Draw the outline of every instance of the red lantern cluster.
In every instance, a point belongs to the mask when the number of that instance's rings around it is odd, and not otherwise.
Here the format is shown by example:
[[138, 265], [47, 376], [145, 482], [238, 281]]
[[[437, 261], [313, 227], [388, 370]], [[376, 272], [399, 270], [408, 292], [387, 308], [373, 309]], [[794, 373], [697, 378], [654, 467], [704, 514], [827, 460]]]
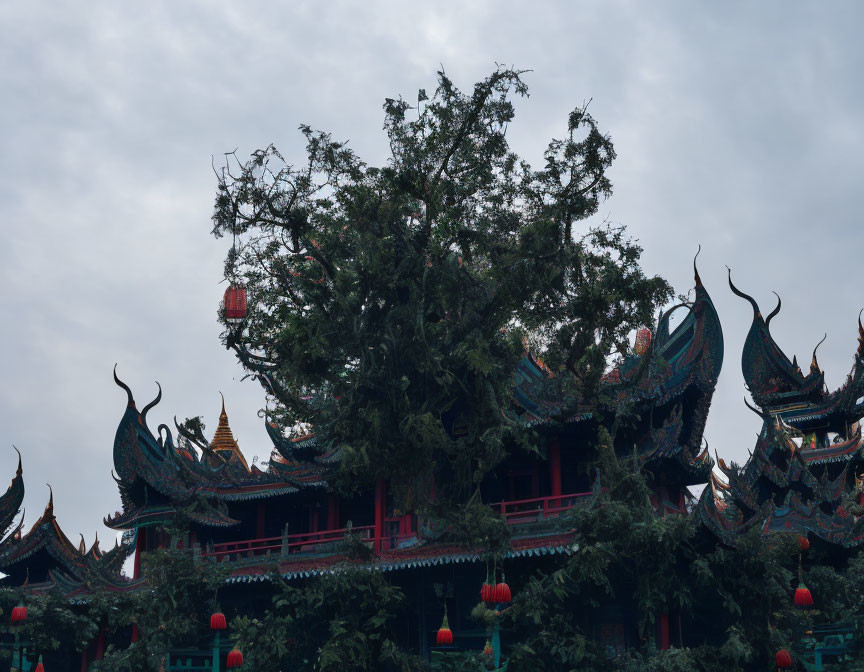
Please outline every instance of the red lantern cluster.
[[227, 288], [224, 294], [224, 302], [225, 318], [231, 320], [236, 320], [245, 319], [247, 312], [247, 290], [243, 287], [231, 285]]
[[226, 669], [233, 669], [240, 668], [243, 664], [243, 656], [241, 651], [235, 646], [228, 654], [226, 664]]
[[776, 663], [777, 667], [781, 670], [787, 669], [791, 669], [793, 664], [792, 660], [791, 655], [788, 650], [782, 649], [777, 652], [776, 657]]
[[814, 601], [810, 591], [802, 582], [795, 591], [794, 600], [795, 607], [803, 608], [805, 609], [814, 605]]
[[11, 615], [11, 625], [18, 625], [22, 624], [26, 621], [27, 615], [27, 607], [22, 604], [20, 604], [13, 608]]
[[492, 602], [500, 604], [508, 603], [512, 601], [511, 591], [509, 585], [504, 581], [504, 577], [502, 575], [502, 582], [495, 585], [493, 592], [493, 597]]
[[453, 644], [453, 634], [449, 626], [446, 610], [441, 626], [438, 631], [436, 637], [436, 642], [438, 646], [448, 646]]
[[799, 535], [797, 539], [798, 544], [799, 548], [802, 552], [807, 550], [810, 548], [810, 544], [809, 539], [805, 536]]
[[227, 627], [226, 619], [224, 614], [220, 612], [216, 612], [211, 615], [210, 620], [210, 629], [213, 631], [221, 631], [226, 629]]

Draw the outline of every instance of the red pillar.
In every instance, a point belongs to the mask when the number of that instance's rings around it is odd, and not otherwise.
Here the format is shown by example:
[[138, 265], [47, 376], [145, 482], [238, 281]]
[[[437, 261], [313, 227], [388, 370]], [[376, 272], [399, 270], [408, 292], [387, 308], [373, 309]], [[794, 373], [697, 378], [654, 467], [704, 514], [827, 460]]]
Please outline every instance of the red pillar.
[[146, 547], [146, 528], [141, 528], [137, 529], [136, 544], [133, 569], [133, 578], [136, 579], [141, 577], [141, 556]]
[[140, 637], [139, 632], [139, 630], [137, 624], [133, 623], [132, 625], [131, 638], [131, 642], [134, 643], [138, 641]]
[[559, 439], [555, 437], [550, 440], [548, 450], [549, 475], [551, 496], [556, 497], [560, 496], [562, 493], [561, 452]]
[[378, 479], [376, 484], [375, 499], [375, 519], [374, 530], [376, 542], [376, 547], [379, 552], [383, 550], [384, 546], [383, 535], [384, 537], [384, 520], [386, 513], [386, 485], [384, 479]]
[[103, 628], [99, 633], [96, 646], [96, 650], [94, 660], [99, 661], [103, 659], [104, 655], [105, 647], [106, 643], [105, 638], [105, 632]]
[[81, 654], [81, 663], [80, 672], [87, 672], [88, 668], [88, 658], [86, 648]]
[[335, 493], [328, 494], [327, 513], [327, 530], [335, 530], [340, 528], [339, 501]]
[[256, 533], [256, 538], [260, 539], [266, 537], [266, 509], [265, 502], [260, 501], [257, 506]]
[[669, 614], [665, 612], [660, 615], [658, 626], [658, 630], [659, 648], [662, 650], [668, 650], [670, 646], [669, 619]]

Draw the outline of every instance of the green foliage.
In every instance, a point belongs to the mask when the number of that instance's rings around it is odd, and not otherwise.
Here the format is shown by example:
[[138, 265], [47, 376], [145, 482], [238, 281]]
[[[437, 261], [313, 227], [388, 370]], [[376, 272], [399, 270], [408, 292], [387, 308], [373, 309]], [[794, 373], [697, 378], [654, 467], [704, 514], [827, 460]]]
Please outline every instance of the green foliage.
[[[810, 618], [792, 609], [794, 542], [788, 535], [764, 537], [757, 528], [734, 549], [724, 547], [698, 529], [695, 519], [680, 516], [660, 517], [651, 507], [645, 482], [634, 460], [619, 460], [603, 445], [599, 448], [603, 492], [591, 507], [574, 511], [572, 521], [580, 550], [554, 570], [534, 576], [516, 596], [513, 607], [507, 613], [510, 629], [519, 633], [511, 658], [518, 669], [555, 670], [702, 670], [706, 671], [764, 669], [761, 662], [770, 660], [778, 649], [800, 639]], [[640, 641], [625, 655], [610, 659], [598, 639], [595, 625], [603, 620], [604, 608], [612, 604], [629, 605], [636, 617]], [[688, 626], [679, 632], [676, 622], [669, 623], [675, 649], [661, 653], [654, 648], [656, 618], [662, 613], [679, 613]], [[689, 641], [683, 643], [678, 639], [685, 630]], [[837, 577], [824, 577], [828, 585]]]
[[245, 653], [244, 671], [263, 672], [275, 669], [310, 670], [333, 672], [374, 670], [407, 672], [424, 668], [419, 659], [401, 650], [395, 642], [390, 629], [394, 620], [406, 607], [401, 591], [392, 585], [380, 574], [358, 569], [347, 569], [333, 574], [312, 578], [300, 584], [288, 584], [274, 577], [278, 584], [278, 590], [269, 609], [259, 618], [242, 617], [235, 620], [232, 627]]
[[149, 669], [156, 670], [167, 650], [173, 647], [206, 645], [210, 639], [209, 617], [217, 607], [216, 592], [227, 577], [228, 570], [219, 564], [211, 562], [195, 562], [191, 554], [183, 550], [158, 549], [144, 555], [144, 575], [148, 579], [147, 588], [126, 594], [99, 592], [89, 601], [91, 616], [115, 632], [134, 623], [138, 626], [140, 638], [138, 642], [130, 645], [125, 641], [109, 646], [105, 657], [98, 667], [99, 672], [132, 672]]
[[230, 156], [220, 176], [213, 218], [213, 233], [235, 241], [225, 262], [225, 276], [249, 290], [249, 315], [240, 325], [226, 322], [225, 343], [273, 397], [275, 414], [288, 426], [299, 420], [312, 422], [323, 442], [343, 447], [342, 485], [345, 490], [381, 477], [406, 486], [400, 494], [416, 508], [426, 505], [424, 486], [433, 470], [437, 477], [436, 501], [454, 504], [454, 514], [471, 499], [484, 475], [501, 463], [512, 446], [526, 445], [524, 429], [507, 419], [513, 370], [526, 338], [569, 385], [590, 399], [611, 352], [623, 347], [628, 331], [650, 321], [655, 308], [671, 294], [664, 280], [645, 277], [638, 264], [641, 250], [619, 227], [586, 223], [612, 191], [606, 172], [615, 157], [614, 148], [583, 105], [570, 113], [563, 138], [549, 142], [541, 169], [534, 169], [511, 152], [505, 134], [515, 115], [513, 97], [528, 95], [520, 70], [498, 68], [469, 92], [461, 92], [442, 71], [431, 97], [421, 90], [415, 105], [401, 99], [387, 99], [383, 109], [391, 156], [383, 167], [368, 166], [344, 143], [301, 125], [307, 145], [305, 161], [294, 166], [272, 146], [255, 152], [247, 163]]

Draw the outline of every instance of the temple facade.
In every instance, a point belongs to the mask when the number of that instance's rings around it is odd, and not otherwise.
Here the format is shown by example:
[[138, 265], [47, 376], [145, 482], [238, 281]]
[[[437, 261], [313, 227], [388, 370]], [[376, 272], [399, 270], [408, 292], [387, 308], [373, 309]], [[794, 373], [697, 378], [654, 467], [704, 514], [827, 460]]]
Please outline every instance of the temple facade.
[[[722, 543], [735, 545], [737, 535], [751, 528], [807, 534], [841, 548], [860, 544], [864, 536], [852, 506], [858, 502], [857, 476], [863, 469], [859, 421], [864, 413], [864, 328], [850, 377], [842, 388], [829, 394], [815, 352], [807, 375], [776, 346], [768, 327], [780, 304], [765, 320], [754, 300], [730, 284], [732, 291], [751, 302], [754, 315], [742, 358], [744, 378], [764, 425], [751, 457], [743, 467], [712, 461], [702, 435], [723, 359], [723, 334], [712, 300], [695, 271], [694, 299], [661, 314], [653, 331], [640, 330], [634, 349], [603, 377], [597, 407], [567, 396], [540, 361], [527, 352], [515, 368], [510, 417], [536, 430], [537, 452], [515, 452], [480, 486], [484, 502], [503, 517], [511, 533], [511, 548], [500, 561], [510, 576], [526, 575], [556, 555], [579, 553], [565, 513], [593, 502], [604, 485], [594, 470], [596, 436], [625, 409], [637, 420], [615, 434], [615, 449], [621, 456], [637, 455], [647, 476], [658, 515], [691, 515]], [[249, 590], [265, 592], [274, 570], [289, 582], [340, 570], [347, 562], [388, 574], [416, 607], [398, 635], [406, 646], [430, 657], [444, 649], [481, 649], [486, 636], [469, 617], [487, 570], [485, 552], [449, 543], [446, 526], [419, 511], [399, 510], [392, 484], [383, 480], [345, 496], [330, 486], [342, 460], [339, 448], [330, 448], [305, 424], [287, 431], [265, 419], [272, 457], [262, 465], [248, 463], [232, 433], [223, 399], [218, 426], [211, 440], [187, 426], [148, 425], [148, 412], [161, 401], [161, 394], [139, 409], [133, 393], [115, 372], [114, 379], [126, 398], [113, 445], [113, 462], [122, 508], [103, 520], [110, 529], [122, 532], [122, 541], [107, 551], [71, 542], [55, 522], [53, 494], [42, 516], [26, 534], [16, 521], [25, 488], [21, 465], [5, 495], [0, 498], [0, 568], [4, 584], [36, 591], [58, 588], [72, 601], [84, 605], [95, 586], [129, 592], [145, 586], [141, 558], [154, 549], [168, 547], [186, 550], [199, 562], [225, 563], [231, 574], [220, 597], [225, 605], [248, 603]], [[612, 651], [635, 643], [635, 614], [627, 604], [614, 604], [593, 627]], [[447, 615], [458, 646], [437, 647], [435, 636], [443, 611], [432, 586], [447, 585], [455, 597]], [[368, 549], [367, 560], [348, 560], [345, 554], [347, 534]], [[669, 614], [658, 614], [656, 635], [659, 648], [669, 647]], [[105, 646], [96, 641], [82, 663], [99, 658]], [[687, 488], [708, 483], [697, 502]], [[131, 577], [121, 573], [121, 566], [132, 556]], [[684, 315], [673, 330], [671, 319], [678, 310]]]

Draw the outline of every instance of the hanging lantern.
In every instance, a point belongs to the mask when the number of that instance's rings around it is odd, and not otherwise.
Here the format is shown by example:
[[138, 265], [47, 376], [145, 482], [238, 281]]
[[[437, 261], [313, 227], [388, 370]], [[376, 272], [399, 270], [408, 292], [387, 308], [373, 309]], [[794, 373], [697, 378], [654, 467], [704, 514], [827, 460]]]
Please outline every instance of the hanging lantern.
[[449, 626], [447, 614], [445, 606], [445, 614], [441, 626], [437, 632], [436, 639], [437, 646], [448, 646], [453, 644], [453, 634]]
[[793, 664], [792, 660], [791, 655], [788, 650], [782, 649], [777, 652], [776, 657], [776, 663], [777, 667], [781, 670], [786, 669], [791, 669]]
[[38, 662], [34, 670], [34, 672], [45, 672], [45, 669], [42, 660], [42, 655], [40, 655], [38, 661]]
[[492, 601], [499, 604], [508, 603], [512, 601], [512, 597], [510, 588], [502, 573], [502, 581], [495, 585], [493, 599]]
[[483, 650], [483, 655], [486, 656], [492, 656], [493, 654], [493, 649], [490, 640], [487, 640]]
[[247, 313], [247, 292], [245, 287], [231, 285], [225, 291], [223, 300], [224, 302], [225, 318], [229, 320], [241, 320], [245, 318]]
[[243, 656], [241, 651], [236, 646], [227, 654], [226, 669], [233, 669], [240, 668], [243, 664]]
[[810, 591], [802, 582], [796, 590], [794, 597], [794, 603], [796, 607], [803, 608], [805, 609], [814, 605], [814, 601]]
[[213, 631], [218, 631], [225, 630], [227, 626], [226, 619], [224, 614], [220, 612], [216, 612], [211, 615], [210, 620], [210, 629]]
[[494, 590], [495, 586], [489, 582], [489, 578], [487, 573], [486, 581], [482, 584], [480, 594], [482, 602], [494, 602]]
[[810, 544], [809, 540], [807, 536], [799, 535], [797, 538], [798, 546], [801, 551], [805, 551], [810, 548]]
[[24, 603], [20, 603], [15, 607], [14, 607], [11, 613], [11, 625], [19, 625], [23, 624], [26, 620], [27, 616], [27, 607], [22, 604]]

